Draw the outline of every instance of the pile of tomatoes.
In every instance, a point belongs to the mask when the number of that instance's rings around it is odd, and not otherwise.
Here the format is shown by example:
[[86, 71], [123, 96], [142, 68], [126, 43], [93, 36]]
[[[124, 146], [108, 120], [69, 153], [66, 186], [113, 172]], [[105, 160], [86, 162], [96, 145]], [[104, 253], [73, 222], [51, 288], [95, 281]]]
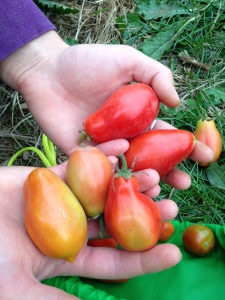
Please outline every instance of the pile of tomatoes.
[[166, 175], [178, 164], [189, 156], [195, 146], [195, 137], [191, 132], [184, 130], [147, 130], [158, 115], [160, 104], [155, 93], [148, 85], [137, 83], [123, 87], [110, 96], [100, 109], [92, 114], [85, 120], [84, 129], [80, 137], [80, 144], [84, 140], [100, 143], [120, 138], [128, 139], [130, 145], [129, 150], [119, 157], [120, 169], [113, 171], [107, 157], [95, 147], [81, 144], [68, 159], [65, 182], [50, 170], [43, 168], [38, 168], [32, 171], [27, 178], [24, 185], [25, 213], [25, 225], [30, 238], [43, 254], [55, 258], [62, 258], [72, 263], [87, 241], [87, 218], [97, 218], [103, 215], [106, 228], [114, 240], [113, 248], [118, 244], [124, 249], [131, 251], [145, 251], [155, 246], [159, 239], [166, 240], [162, 235], [163, 226], [161, 216], [155, 201], [140, 192], [138, 180], [133, 173], [148, 168], [156, 169], [160, 176]]

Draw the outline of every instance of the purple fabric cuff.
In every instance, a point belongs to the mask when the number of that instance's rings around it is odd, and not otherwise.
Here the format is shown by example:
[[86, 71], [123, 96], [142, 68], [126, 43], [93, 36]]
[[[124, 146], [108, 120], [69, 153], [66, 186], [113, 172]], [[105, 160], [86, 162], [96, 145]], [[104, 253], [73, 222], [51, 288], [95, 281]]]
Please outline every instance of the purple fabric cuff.
[[32, 0], [0, 0], [0, 62], [12, 53], [30, 41], [38, 37], [44, 33], [50, 30], [55, 30], [55, 27], [42, 12], [36, 5]]

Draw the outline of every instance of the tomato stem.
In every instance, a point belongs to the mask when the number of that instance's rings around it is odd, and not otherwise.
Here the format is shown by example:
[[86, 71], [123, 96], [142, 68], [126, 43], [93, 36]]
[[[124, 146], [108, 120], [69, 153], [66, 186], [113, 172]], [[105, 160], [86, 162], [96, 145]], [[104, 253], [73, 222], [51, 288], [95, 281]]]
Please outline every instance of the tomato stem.
[[121, 176], [125, 178], [125, 179], [129, 179], [132, 175], [133, 177], [132, 168], [130, 169], [127, 168], [127, 162], [125, 157], [124, 154], [121, 154], [119, 157], [122, 163], [121, 169], [118, 170], [114, 177], [119, 177]]
[[78, 139], [78, 144], [81, 145], [82, 144], [84, 140], [88, 142], [92, 141], [91, 140], [91, 137], [83, 130], [79, 132], [81, 133]]

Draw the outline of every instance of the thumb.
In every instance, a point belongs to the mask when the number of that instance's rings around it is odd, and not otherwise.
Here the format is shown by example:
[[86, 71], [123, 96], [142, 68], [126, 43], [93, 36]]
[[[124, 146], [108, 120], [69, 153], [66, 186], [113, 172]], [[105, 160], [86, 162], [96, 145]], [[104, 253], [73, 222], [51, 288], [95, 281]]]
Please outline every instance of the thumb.
[[180, 100], [175, 88], [173, 79], [173, 75], [170, 69], [161, 63], [151, 58], [137, 50], [134, 49], [133, 54], [133, 77], [135, 81], [144, 83], [152, 87], [156, 93], [160, 101], [169, 107], [175, 107], [180, 104]]

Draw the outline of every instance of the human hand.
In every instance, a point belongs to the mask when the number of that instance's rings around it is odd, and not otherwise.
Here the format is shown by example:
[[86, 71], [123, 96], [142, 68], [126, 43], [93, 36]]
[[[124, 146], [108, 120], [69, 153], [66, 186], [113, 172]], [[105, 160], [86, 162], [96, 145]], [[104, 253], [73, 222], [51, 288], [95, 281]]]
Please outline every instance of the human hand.
[[[157, 246], [148, 251], [142, 252], [131, 252], [108, 248], [94, 248], [85, 246], [72, 264], [64, 260], [55, 260], [45, 256], [36, 248], [27, 235], [24, 223], [24, 213], [23, 184], [26, 177], [34, 169], [30, 167], [0, 167], [0, 227], [1, 231], [0, 242], [0, 265], [2, 277], [0, 275], [0, 289], [1, 297], [6, 300], [11, 299], [43, 299], [79, 299], [60, 290], [40, 283], [41, 280], [57, 276], [70, 276], [74, 275], [78, 276], [102, 279], [116, 279], [129, 278], [147, 273], [157, 272], [171, 267], [178, 263], [181, 258], [181, 254], [178, 248], [174, 245], [166, 244]], [[144, 173], [138, 174], [141, 191], [147, 191], [151, 197], [151, 189], [154, 193], [154, 186], [158, 184], [158, 180], [157, 173], [152, 170], [146, 170], [148, 176]], [[175, 203], [170, 200], [162, 200], [157, 203], [161, 213], [163, 221], [169, 220], [176, 217], [178, 209]], [[99, 230], [99, 223], [93, 220], [88, 224], [89, 232], [89, 238], [97, 237]], [[65, 178], [65, 173], [66, 163], [52, 168], [55, 173], [63, 179]]]
[[[179, 105], [179, 99], [174, 87], [172, 73], [168, 68], [131, 47], [120, 45], [78, 45], [70, 47], [62, 41], [55, 31], [50, 31], [35, 39], [12, 54], [1, 63], [0, 72], [0, 78], [22, 94], [29, 108], [35, 119], [47, 136], [67, 155], [71, 153], [77, 145], [79, 130], [83, 130], [83, 123], [88, 115], [98, 109], [115, 90], [134, 81], [145, 83], [152, 86], [162, 103], [172, 107]], [[128, 144], [126, 140], [120, 140], [115, 151], [121, 153], [128, 149]]]
[[[83, 126], [83, 122], [88, 115], [100, 107], [112, 92], [133, 81], [146, 83], [153, 87], [161, 102], [168, 106], [174, 107], [179, 105], [179, 99], [175, 91], [172, 74], [168, 68], [138, 51], [130, 47], [119, 45], [78, 45], [70, 47], [64, 43], [55, 31], [50, 31], [29, 43], [12, 54], [0, 64], [0, 78], [22, 94], [33, 116], [47, 136], [69, 157], [77, 145], [79, 133]], [[175, 170], [162, 179], [172, 186], [179, 189], [185, 189], [189, 187], [191, 182], [190, 178], [186, 173]], [[105, 143], [100, 146], [105, 154], [114, 158], [128, 149], [129, 145], [128, 140], [120, 139]], [[201, 161], [210, 161], [213, 153], [209, 148], [197, 142], [191, 159], [197, 160], [200, 156]], [[157, 122], [158, 127], [170, 126]]]

